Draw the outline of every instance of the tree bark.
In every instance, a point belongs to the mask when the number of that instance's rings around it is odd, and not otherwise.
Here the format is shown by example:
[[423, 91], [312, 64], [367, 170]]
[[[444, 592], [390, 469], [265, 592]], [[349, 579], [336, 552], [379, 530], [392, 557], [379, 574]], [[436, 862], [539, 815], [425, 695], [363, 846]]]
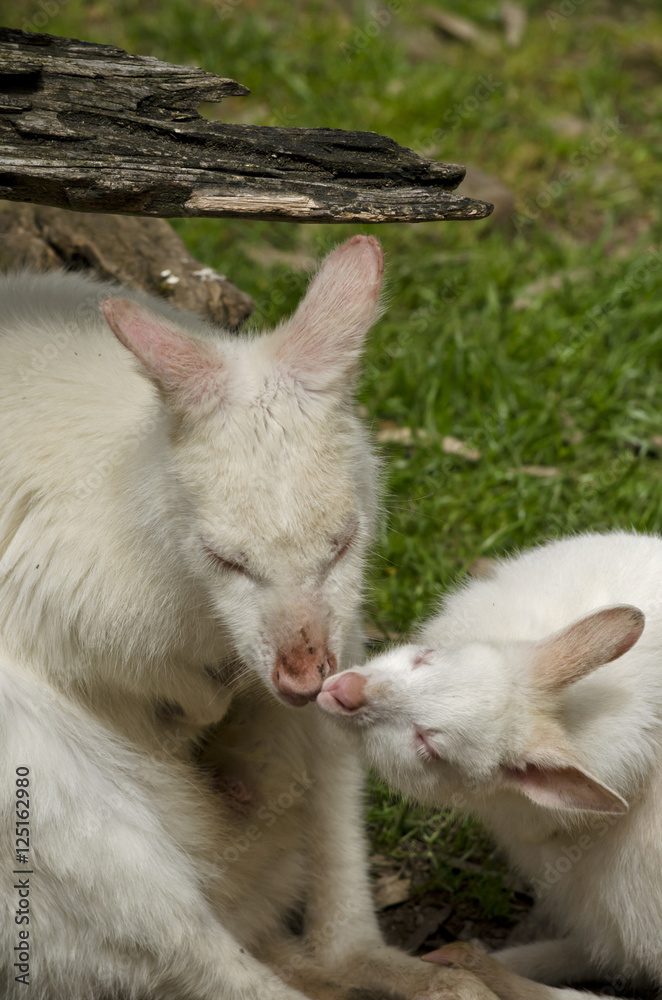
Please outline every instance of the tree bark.
[[447, 219], [478, 219], [489, 215], [493, 206], [452, 193], [465, 175], [461, 166], [430, 161], [376, 133], [317, 128], [280, 128], [206, 122], [195, 110], [200, 103], [249, 93], [243, 85], [196, 68], [167, 64], [153, 58], [128, 54], [115, 47], [0, 27], [0, 198], [85, 211], [167, 217], [188, 216], [242, 217], [303, 222], [417, 222]]
[[182, 309], [193, 311], [227, 329], [238, 329], [253, 310], [252, 299], [215, 270], [192, 257], [179, 237], [165, 220], [91, 213], [83, 214], [40, 205], [13, 204], [0, 202], [0, 271], [23, 267], [36, 271], [59, 269], [84, 271], [104, 280], [115, 280], [128, 287], [161, 295]]

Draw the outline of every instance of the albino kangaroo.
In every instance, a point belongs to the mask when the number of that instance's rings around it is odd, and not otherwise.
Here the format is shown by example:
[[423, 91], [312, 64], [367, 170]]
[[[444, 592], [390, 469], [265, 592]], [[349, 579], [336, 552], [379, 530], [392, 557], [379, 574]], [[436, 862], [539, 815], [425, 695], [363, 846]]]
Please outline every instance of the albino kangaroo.
[[564, 992], [521, 980], [507, 970], [552, 984], [606, 976], [645, 980], [662, 987], [662, 563], [662, 538], [619, 532], [578, 536], [551, 543], [498, 564], [490, 578], [472, 582], [444, 600], [442, 610], [421, 631], [415, 644], [393, 649], [363, 666], [326, 681], [317, 703], [352, 731], [368, 763], [396, 788], [421, 801], [451, 804], [482, 819], [508, 854], [514, 866], [532, 882], [539, 905], [558, 929], [559, 939], [506, 949], [492, 958], [457, 944], [428, 957], [473, 968], [501, 996], [532, 998]]
[[[161, 302], [74, 275], [11, 275], [0, 279], [0, 410], [4, 431], [0, 448], [0, 802], [2, 807], [0, 963], [2, 997], [21, 998], [28, 984], [35, 1000], [85, 1000], [102, 995], [158, 1000], [296, 1000], [308, 982], [335, 984], [372, 986], [409, 997], [453, 994], [469, 1000], [493, 995], [472, 975], [424, 966], [382, 942], [372, 909], [361, 826], [361, 779], [349, 750], [310, 704], [326, 676], [359, 657], [362, 566], [376, 514], [375, 463], [350, 399], [363, 340], [375, 318], [383, 261], [375, 239], [355, 236], [328, 257], [294, 315], [271, 334], [233, 338]], [[221, 721], [206, 750], [207, 772], [194, 759], [195, 742]], [[303, 932], [289, 931], [295, 911], [303, 917]]]

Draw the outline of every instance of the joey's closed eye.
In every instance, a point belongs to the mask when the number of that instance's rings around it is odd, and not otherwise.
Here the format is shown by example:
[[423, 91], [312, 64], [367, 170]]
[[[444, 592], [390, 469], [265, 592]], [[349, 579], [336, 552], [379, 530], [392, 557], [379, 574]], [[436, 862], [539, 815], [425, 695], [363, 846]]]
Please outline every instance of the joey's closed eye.
[[434, 738], [439, 735], [437, 731], [415, 727], [414, 732], [414, 746], [418, 756], [424, 761], [439, 760], [440, 756], [433, 744]]
[[252, 576], [245, 563], [245, 558], [241, 553], [237, 556], [224, 556], [218, 553], [207, 543], [202, 540], [202, 549], [211, 562], [218, 568], [230, 572], [241, 574], [248, 577]]

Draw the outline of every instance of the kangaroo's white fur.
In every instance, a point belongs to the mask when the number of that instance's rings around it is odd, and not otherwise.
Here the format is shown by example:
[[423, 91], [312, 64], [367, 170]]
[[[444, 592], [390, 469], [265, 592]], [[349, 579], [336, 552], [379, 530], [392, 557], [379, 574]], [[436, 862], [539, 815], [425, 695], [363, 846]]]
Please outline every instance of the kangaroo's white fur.
[[[0, 963], [4, 998], [24, 996], [12, 959], [18, 938], [14, 820], [16, 767], [30, 770], [30, 995], [37, 1000], [88, 1000], [95, 995], [206, 1000], [294, 1000], [308, 978], [379, 985], [411, 995], [450, 982], [467, 998], [491, 995], [476, 979], [425, 968], [381, 942], [370, 897], [361, 824], [361, 778], [350, 751], [310, 705], [326, 674], [359, 657], [362, 563], [376, 514], [375, 462], [350, 401], [363, 338], [375, 318], [382, 270], [382, 252], [374, 238], [355, 237], [328, 257], [295, 314], [272, 334], [233, 338], [150, 298], [68, 274], [6, 276], [0, 279], [1, 448], [0, 453], [0, 802], [2, 809]], [[303, 935], [286, 930], [292, 911], [304, 911]], [[194, 762], [195, 740], [206, 737], [205, 768]]]
[[[551, 983], [598, 976], [642, 978], [662, 986], [662, 558], [662, 537], [617, 532], [579, 536], [553, 542], [498, 564], [489, 578], [471, 582], [444, 600], [441, 611], [423, 627], [414, 645], [398, 647], [326, 683], [317, 701], [354, 733], [366, 760], [393, 786], [422, 801], [452, 804], [483, 819], [516, 867], [533, 883], [539, 905], [548, 913], [563, 939], [503, 950], [498, 957], [510, 970]], [[473, 966], [500, 994], [515, 996], [519, 990], [485, 959], [473, 957]]]

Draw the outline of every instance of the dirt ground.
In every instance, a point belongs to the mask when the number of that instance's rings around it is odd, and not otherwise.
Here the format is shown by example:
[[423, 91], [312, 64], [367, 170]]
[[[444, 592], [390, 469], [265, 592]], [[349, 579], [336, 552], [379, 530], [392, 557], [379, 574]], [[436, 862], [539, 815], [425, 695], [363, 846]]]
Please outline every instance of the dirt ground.
[[525, 917], [531, 905], [531, 897], [523, 896], [515, 902], [518, 908], [517, 919], [497, 918], [488, 921], [479, 911], [474, 902], [466, 900], [453, 901], [445, 892], [434, 891], [385, 909], [379, 913], [380, 925], [388, 942], [416, 954], [423, 954], [456, 940], [479, 941], [490, 950], [504, 947], [506, 940], [519, 921]]
[[[530, 915], [533, 899], [516, 879], [515, 885], [511, 892], [512, 917], [486, 919], [475, 901], [455, 899], [448, 893], [438, 890], [417, 894], [399, 903], [382, 908], [379, 912], [380, 925], [389, 944], [398, 946], [419, 956], [455, 940], [471, 941], [491, 950], [503, 948], [507, 944], [523, 943], [536, 935]], [[662, 994], [653, 988], [636, 987], [619, 981], [609, 981], [569, 984], [600, 996], [617, 997], [626, 1000], [662, 1000]]]
[[387, 856], [377, 854], [372, 857], [372, 867], [376, 877], [375, 892], [381, 928], [388, 942], [414, 954], [423, 954], [456, 940], [477, 942], [488, 950], [502, 948], [510, 937], [520, 941], [526, 934], [526, 919], [532, 907], [533, 899], [519, 878], [508, 876], [510, 913], [507, 917], [487, 916], [478, 901], [438, 888], [428, 890], [411, 888], [425, 883], [425, 865], [399, 864]]

